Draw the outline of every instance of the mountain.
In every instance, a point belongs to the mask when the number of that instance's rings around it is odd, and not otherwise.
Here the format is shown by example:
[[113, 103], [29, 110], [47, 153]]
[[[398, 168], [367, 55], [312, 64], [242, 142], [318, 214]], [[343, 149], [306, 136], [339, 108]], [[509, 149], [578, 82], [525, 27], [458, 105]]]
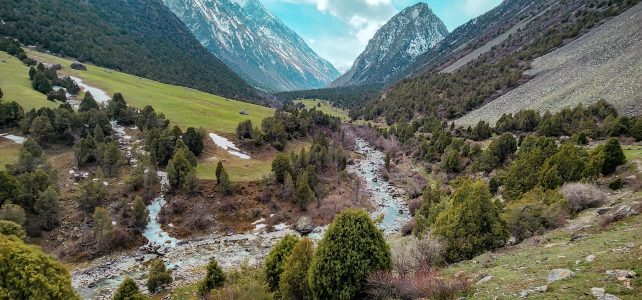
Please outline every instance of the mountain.
[[189, 87], [231, 98], [255, 101], [259, 100], [258, 91], [245, 82], [199, 43], [184, 24], [159, 0], [51, 0], [47, 1], [31, 0], [0, 0], [0, 35], [12, 37], [27, 45], [33, 45], [56, 54], [67, 56], [104, 67], [167, 83]]
[[340, 75], [328, 61], [321, 58], [293, 31], [277, 18], [268, 12], [258, 0], [238, 0], [234, 2], [230, 0], [164, 0], [165, 4], [181, 19], [205, 47], [248, 81], [261, 88], [273, 91], [280, 91], [319, 88], [325, 86]]
[[331, 87], [387, 82], [405, 70], [414, 60], [418, 56], [432, 48], [448, 34], [448, 30], [441, 20], [434, 14], [427, 4], [419, 3], [401, 11], [377, 31], [375, 35], [369, 42], [364, 52], [358, 57], [349, 71], [332, 83]]

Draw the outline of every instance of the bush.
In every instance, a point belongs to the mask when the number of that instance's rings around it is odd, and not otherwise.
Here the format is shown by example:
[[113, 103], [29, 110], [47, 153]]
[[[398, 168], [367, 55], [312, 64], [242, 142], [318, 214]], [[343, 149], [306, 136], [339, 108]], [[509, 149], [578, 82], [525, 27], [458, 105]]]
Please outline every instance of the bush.
[[163, 287], [171, 284], [172, 280], [172, 271], [166, 269], [165, 265], [162, 259], [153, 259], [151, 263], [150, 269], [147, 280], [147, 288], [150, 293], [154, 293], [158, 291]]
[[545, 230], [552, 229], [558, 226], [565, 213], [565, 205], [562, 197], [558, 192], [550, 190], [545, 192], [542, 188], [537, 188], [525, 194], [524, 194], [520, 200], [509, 203], [505, 208], [502, 217], [506, 221], [510, 234], [519, 242], [527, 238], [544, 233]]
[[622, 179], [620, 178], [616, 178], [609, 183], [608, 187], [613, 190], [617, 190], [621, 189], [624, 185], [624, 183]]
[[215, 259], [211, 259], [208, 264], [207, 269], [207, 273], [204, 279], [198, 283], [198, 295], [204, 296], [208, 294], [212, 289], [216, 289], [222, 287], [226, 279], [226, 277], [223, 271], [220, 267]]
[[112, 300], [142, 300], [146, 298], [141, 294], [137, 284], [130, 278], [125, 278], [123, 282], [119, 286], [116, 292], [112, 298]]
[[608, 175], [616, 171], [617, 166], [622, 165], [626, 162], [626, 159], [618, 139], [616, 138], [610, 138], [606, 143], [604, 149], [604, 164], [602, 170], [602, 175]]
[[469, 179], [464, 179], [451, 198], [451, 203], [446, 211], [440, 213], [434, 226], [434, 234], [444, 237], [447, 241], [446, 260], [452, 262], [469, 259], [487, 250], [493, 250], [504, 245], [508, 237], [508, 232], [505, 222], [501, 219], [497, 205], [492, 201], [492, 197], [485, 183], [479, 180], [474, 182]]
[[189, 127], [186, 131], [182, 138], [185, 144], [188, 148], [195, 156], [199, 156], [204, 148], [203, 137], [194, 127]]
[[393, 271], [402, 274], [409, 273], [442, 265], [444, 262], [445, 246], [442, 240], [429, 234], [425, 234], [420, 238], [413, 236], [405, 237], [392, 246], [392, 261]]
[[71, 278], [68, 271], [61, 264], [51, 257], [42, 252], [40, 248], [28, 245], [16, 238], [0, 235], [0, 294], [2, 299], [81, 299], [75, 293], [71, 283]]
[[279, 153], [272, 163], [272, 170], [278, 183], [284, 183], [286, 173], [291, 173], [291, 169], [290, 162], [288, 158], [285, 154]]
[[314, 253], [314, 244], [309, 238], [303, 238], [298, 242], [285, 262], [285, 266], [280, 278], [279, 287], [280, 296], [284, 299], [311, 299], [311, 293], [307, 277], [307, 276]]
[[314, 299], [355, 299], [364, 296], [365, 292], [364, 286], [368, 275], [376, 271], [387, 271], [391, 269], [391, 254], [382, 232], [374, 224], [366, 212], [358, 210], [345, 210], [337, 216], [326, 232], [319, 245], [308, 274], [309, 283]]
[[22, 227], [21, 225], [11, 221], [1, 220], [0, 221], [0, 234], [7, 236], [14, 236], [22, 240], [24, 240], [26, 236], [26, 232]]
[[594, 185], [579, 183], [571, 183], [563, 186], [561, 191], [567, 203], [568, 208], [571, 213], [577, 213], [585, 209], [597, 207], [607, 202], [607, 195]]
[[132, 205], [132, 208], [134, 216], [134, 225], [137, 227], [142, 228], [146, 226], [148, 222], [148, 209], [143, 200], [141, 196], [136, 196]]
[[0, 220], [4, 220], [13, 222], [19, 225], [24, 225], [26, 221], [26, 215], [24, 209], [20, 206], [16, 204], [13, 204], [9, 201], [4, 203], [0, 209]]
[[297, 236], [293, 235], [286, 235], [271, 249], [265, 261], [265, 275], [269, 290], [273, 292], [279, 290], [280, 277], [285, 267], [285, 262], [298, 242], [299, 240]]
[[453, 279], [448, 279], [431, 270], [423, 270], [419, 272], [406, 274], [394, 274], [391, 272], [376, 272], [368, 276], [367, 287], [368, 299], [457, 299], [456, 295], [469, 289], [470, 285], [465, 277], [457, 277]]

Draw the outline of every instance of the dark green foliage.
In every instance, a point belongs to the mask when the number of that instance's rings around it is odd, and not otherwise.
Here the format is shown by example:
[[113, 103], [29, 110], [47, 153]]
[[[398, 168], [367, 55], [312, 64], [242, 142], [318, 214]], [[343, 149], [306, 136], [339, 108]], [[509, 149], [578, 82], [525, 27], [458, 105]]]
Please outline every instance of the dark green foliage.
[[483, 121], [479, 121], [477, 125], [473, 128], [472, 133], [470, 136], [471, 139], [477, 141], [481, 141], [487, 139], [491, 137], [493, 132], [490, 126], [487, 122]]
[[123, 162], [123, 156], [121, 152], [118, 147], [117, 142], [111, 141], [102, 145], [102, 154], [100, 157], [100, 162], [103, 173], [106, 177], [114, 177], [118, 176], [119, 169]]
[[279, 293], [282, 299], [311, 299], [311, 293], [307, 276], [314, 253], [314, 243], [308, 238], [302, 238], [296, 245], [285, 262], [285, 266], [280, 278], [279, 287]]
[[112, 298], [112, 300], [142, 300], [146, 298], [141, 294], [137, 284], [130, 278], [125, 278], [116, 291], [116, 292]]
[[621, 189], [624, 185], [624, 181], [620, 178], [617, 178], [613, 180], [608, 184], [609, 188], [613, 190], [617, 190]]
[[236, 130], [238, 140], [250, 139], [254, 136], [252, 123], [250, 120], [246, 120], [239, 123]]
[[172, 281], [172, 271], [166, 269], [165, 265], [162, 259], [157, 258], [151, 261], [149, 273], [147, 279], [147, 288], [149, 292], [153, 294], [158, 291], [163, 287], [170, 284]]
[[366, 85], [352, 86], [333, 88], [328, 88], [308, 90], [291, 91], [278, 93], [276, 95], [278, 99], [285, 101], [289, 100], [291, 101], [299, 99], [320, 99], [328, 101], [339, 107], [352, 108], [358, 108], [379, 94], [379, 93], [383, 87], [379, 84], [370, 84]]
[[16, 178], [5, 171], [0, 171], [0, 206], [7, 201], [16, 201], [19, 195], [19, 191], [21, 188]]
[[274, 172], [276, 179], [278, 183], [284, 183], [285, 175], [287, 173], [291, 173], [292, 171], [288, 157], [284, 154], [278, 154], [276, 158], [273, 160], [272, 165], [272, 172]]
[[148, 210], [146, 205], [141, 196], [136, 196], [134, 200], [132, 205], [132, 209], [134, 216], [134, 225], [140, 228], [144, 228], [147, 224], [148, 220]]
[[219, 160], [216, 167], [215, 174], [217, 180], [217, 184], [218, 182], [220, 185], [221, 179], [221, 175], [224, 169], [224, 167], [222, 163], [223, 162]]
[[171, 188], [175, 190], [182, 190], [188, 192], [195, 192], [195, 161], [191, 162], [189, 158], [192, 153], [183, 146], [183, 147], [177, 150], [167, 166], [167, 174], [170, 185]]
[[507, 200], [515, 200], [520, 198], [522, 194], [532, 189], [538, 184], [540, 171], [546, 159], [551, 156], [558, 150], [554, 139], [545, 137], [527, 136], [523, 142], [516, 160], [509, 166], [508, 170], [500, 174], [500, 180], [504, 187], [501, 195]]
[[17, 103], [13, 101], [9, 102], [0, 101], [0, 127], [13, 127], [18, 125], [20, 121], [24, 118], [24, 111], [22, 107]]
[[86, 92], [83, 99], [80, 104], [78, 110], [80, 112], [84, 112], [89, 111], [92, 109], [99, 109], [99, 105], [98, 104], [93, 97], [90, 92]]
[[199, 282], [198, 287], [198, 295], [204, 296], [208, 294], [211, 290], [216, 289], [222, 287], [226, 279], [226, 277], [223, 271], [220, 267], [218, 263], [215, 259], [211, 259], [207, 266], [207, 272], [205, 277]]
[[614, 172], [618, 166], [623, 165], [626, 161], [626, 159], [618, 139], [616, 138], [611, 138], [605, 143], [604, 150], [604, 162], [602, 168], [602, 175], [608, 175]]
[[460, 158], [459, 151], [450, 146], [449, 146], [444, 154], [444, 159], [442, 160], [443, 164], [443, 168], [446, 172], [451, 173], [458, 173], [461, 169], [461, 162]]
[[567, 214], [562, 196], [556, 191], [545, 191], [539, 188], [537, 188], [523, 195], [520, 200], [509, 203], [505, 208], [502, 216], [506, 223], [511, 236], [516, 238], [517, 242], [535, 235], [542, 234], [545, 230], [552, 229], [559, 225], [558, 220], [563, 218], [565, 214]]
[[71, 285], [71, 278], [68, 271], [58, 262], [51, 257], [43, 253], [41, 249], [34, 246], [27, 245], [15, 237], [8, 237], [0, 234], [0, 295], [6, 299], [68, 299], [70, 300], [79, 299]]
[[202, 136], [194, 127], [189, 127], [186, 131], [182, 138], [185, 144], [192, 153], [196, 156], [200, 155], [204, 147], [203, 140], [204, 136]]
[[258, 99], [257, 92], [210, 53], [196, 40], [187, 27], [166, 8], [161, 1], [123, 1], [92, 0], [82, 2], [67, 0], [39, 1], [33, 0], [22, 1], [1, 0], [0, 6], [6, 9], [0, 10], [0, 18], [7, 23], [0, 28], [0, 35], [19, 39], [22, 43], [37, 46], [58, 54], [72, 57], [104, 67], [171, 84], [190, 87], [227, 97], [254, 100]]
[[309, 175], [308, 171], [304, 171], [297, 179], [296, 188], [296, 194], [297, 202], [303, 209], [309, 204], [316, 200], [316, 196], [314, 192], [311, 188], [309, 183], [309, 179], [310, 175]]
[[89, 135], [85, 138], [81, 139], [75, 148], [75, 153], [76, 163], [78, 167], [82, 167], [97, 161], [97, 147], [93, 136]]
[[53, 127], [50, 121], [47, 117], [43, 116], [39, 116], [32, 120], [30, 131], [33, 138], [41, 145], [45, 145], [50, 142], [54, 140], [55, 136], [55, 132]]
[[41, 229], [50, 230], [59, 225], [60, 221], [61, 206], [59, 202], [59, 196], [51, 184], [46, 190], [39, 194], [37, 199], [33, 207], [33, 211], [37, 214]]
[[265, 275], [267, 284], [270, 291], [277, 291], [279, 288], [279, 282], [287, 260], [295, 246], [299, 242], [299, 238], [297, 236], [288, 234], [275, 244], [270, 251], [265, 261]]
[[101, 181], [95, 181], [88, 179], [90, 180], [85, 180], [80, 183], [80, 194], [77, 200], [80, 208], [87, 212], [93, 212], [96, 207], [101, 203], [105, 197], [106, 193], [104, 189], [103, 185]]
[[10, 236], [14, 236], [20, 239], [20, 240], [24, 240], [26, 236], [26, 232], [25, 231], [20, 224], [18, 224], [12, 221], [2, 220], [0, 220], [0, 235]]
[[262, 122], [261, 127], [265, 140], [270, 143], [276, 149], [280, 151], [283, 150], [287, 141], [288, 134], [285, 130], [285, 125], [282, 121], [274, 117], [267, 117]]
[[[642, 117], [640, 117], [636, 119], [630, 130], [630, 135], [636, 139], [636, 141], [642, 141]], [[0, 123], [1, 125], [1, 120]]]
[[156, 113], [152, 106], [148, 105], [141, 110], [139, 115], [136, 118], [135, 123], [138, 128], [142, 131], [146, 131], [150, 129], [154, 129], [163, 130], [167, 128], [169, 124], [169, 120], [166, 119], [164, 113]]
[[312, 293], [314, 299], [356, 299], [364, 296], [364, 286], [367, 276], [375, 271], [391, 269], [391, 257], [390, 250], [385, 241], [383, 234], [375, 225], [365, 211], [346, 210], [337, 216], [326, 232], [319, 245], [309, 270], [308, 279]]
[[38, 72], [34, 75], [33, 79], [32, 84], [33, 89], [43, 94], [46, 94], [53, 90], [50, 81], [45, 77], [44, 73]]
[[434, 234], [444, 237], [447, 241], [446, 260], [453, 262], [471, 258], [487, 250], [492, 250], [503, 246], [508, 238], [506, 223], [501, 219], [499, 209], [493, 201], [487, 186], [481, 181], [474, 182], [468, 179], [463, 179], [460, 186], [451, 197], [452, 202], [444, 212], [440, 213], [434, 226]]
[[112, 98], [107, 104], [107, 114], [111, 119], [116, 120], [119, 124], [126, 125], [131, 125], [135, 123], [135, 113], [128, 107], [123, 95], [120, 93], [115, 93]]
[[573, 182], [578, 181], [583, 178], [583, 174], [588, 160], [588, 153], [582, 148], [580, 148], [570, 143], [564, 143], [555, 154], [546, 159], [540, 173], [540, 184], [547, 189], [553, 189], [567, 182]]
[[97, 207], [94, 212], [93, 216], [94, 224], [93, 229], [95, 238], [98, 244], [99, 248], [103, 249], [109, 247], [111, 243], [113, 236], [113, 229], [112, 220], [107, 209], [102, 207]]
[[223, 168], [220, 173], [219, 180], [219, 189], [221, 193], [222, 194], [226, 196], [231, 195], [233, 191], [233, 187], [229, 177], [229, 175], [225, 169]]
[[492, 141], [487, 150], [483, 152], [479, 159], [475, 163], [474, 170], [489, 172], [505, 162], [517, 149], [517, 142], [511, 133], [504, 133], [498, 138]]

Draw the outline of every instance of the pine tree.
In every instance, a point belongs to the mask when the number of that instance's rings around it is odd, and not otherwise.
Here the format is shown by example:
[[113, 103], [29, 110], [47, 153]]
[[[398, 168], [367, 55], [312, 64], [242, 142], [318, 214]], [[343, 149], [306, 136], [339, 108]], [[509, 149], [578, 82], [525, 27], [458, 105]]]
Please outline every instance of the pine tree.
[[113, 235], [113, 229], [112, 220], [107, 209], [102, 207], [97, 207], [93, 215], [94, 223], [94, 235], [96, 240], [101, 248], [106, 248], [110, 245]]
[[199, 156], [200, 155], [202, 151], [204, 146], [203, 142], [203, 138], [194, 127], [189, 127], [183, 136], [184, 143], [195, 156]]
[[272, 170], [278, 183], [284, 183], [286, 173], [292, 173], [292, 170], [289, 159], [285, 154], [279, 153], [272, 163]]
[[34, 205], [34, 209], [38, 216], [39, 221], [42, 228], [46, 230], [50, 230], [59, 224], [60, 220], [61, 207], [59, 201], [59, 196], [55, 189], [50, 185], [46, 190], [39, 195]]
[[92, 109], [99, 109], [99, 105], [98, 104], [94, 99], [90, 92], [86, 92], [84, 97], [80, 104], [79, 103], [78, 111], [80, 112], [84, 112], [89, 111]]
[[162, 259], [158, 258], [151, 261], [150, 269], [147, 280], [147, 288], [150, 293], [154, 293], [158, 291], [163, 287], [170, 284], [172, 281], [172, 271], [166, 269], [165, 265]]
[[233, 189], [230, 181], [229, 176], [225, 169], [222, 169], [220, 174], [220, 178], [219, 189], [222, 194], [226, 196], [231, 194]]
[[616, 138], [611, 138], [605, 143], [604, 152], [604, 164], [602, 170], [602, 175], [608, 175], [614, 172], [619, 165], [623, 165], [626, 161], [626, 158], [624, 154], [618, 139]]
[[185, 188], [187, 179], [193, 171], [194, 172], [195, 167], [193, 165], [186, 157], [186, 151], [176, 151], [171, 159], [168, 164], [167, 169], [168, 178], [171, 188], [175, 190], [180, 190]]
[[221, 180], [220, 181], [221, 174], [224, 168], [222, 161], [219, 160], [216, 167], [215, 174], [216, 175], [217, 183], [220, 184]]
[[265, 260], [265, 273], [266, 280], [269, 290], [273, 292], [278, 290], [279, 286], [280, 278], [285, 266], [285, 262], [300, 239], [296, 235], [286, 235], [278, 242], [272, 248]]
[[141, 293], [137, 284], [131, 278], [127, 277], [123, 281], [119, 286], [116, 292], [112, 298], [112, 300], [144, 300], [145, 298]]
[[147, 225], [148, 219], [148, 210], [141, 196], [136, 196], [132, 205], [132, 208], [134, 216], [135, 222], [135, 226], [141, 228]]
[[210, 260], [207, 266], [207, 272], [205, 278], [199, 282], [198, 287], [198, 294], [201, 296], [206, 296], [211, 290], [216, 289], [222, 287], [226, 279], [226, 277], [223, 271], [220, 267], [218, 263], [215, 259], [210, 259]]
[[303, 209], [309, 204], [315, 201], [316, 196], [314, 192], [310, 187], [309, 182], [308, 176], [308, 172], [305, 171], [298, 177], [296, 186], [297, 202]]
[[287, 259], [282, 273], [280, 277], [279, 286], [279, 292], [282, 299], [311, 299], [311, 293], [307, 277], [314, 253], [314, 243], [308, 238], [302, 238], [295, 246]]
[[108, 177], [117, 177], [119, 169], [123, 161], [122, 153], [120, 151], [116, 142], [112, 141], [105, 144], [104, 143], [101, 164], [102, 170], [104, 175]]
[[346, 210], [337, 216], [326, 232], [318, 247], [309, 270], [308, 279], [312, 294], [314, 299], [356, 299], [363, 293], [365, 280], [370, 273], [381, 270], [391, 270], [391, 254], [382, 232], [374, 224], [366, 212], [353, 210]]

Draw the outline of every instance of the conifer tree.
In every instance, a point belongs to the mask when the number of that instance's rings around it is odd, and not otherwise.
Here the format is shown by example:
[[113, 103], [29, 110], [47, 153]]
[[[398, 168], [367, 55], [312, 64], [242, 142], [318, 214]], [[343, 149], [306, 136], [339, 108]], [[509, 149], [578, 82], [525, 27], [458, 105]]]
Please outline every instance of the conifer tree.
[[226, 279], [226, 277], [223, 271], [215, 259], [210, 259], [210, 260], [207, 266], [207, 272], [205, 278], [199, 282], [198, 287], [198, 294], [201, 296], [206, 296], [211, 290], [216, 289], [222, 287]]

